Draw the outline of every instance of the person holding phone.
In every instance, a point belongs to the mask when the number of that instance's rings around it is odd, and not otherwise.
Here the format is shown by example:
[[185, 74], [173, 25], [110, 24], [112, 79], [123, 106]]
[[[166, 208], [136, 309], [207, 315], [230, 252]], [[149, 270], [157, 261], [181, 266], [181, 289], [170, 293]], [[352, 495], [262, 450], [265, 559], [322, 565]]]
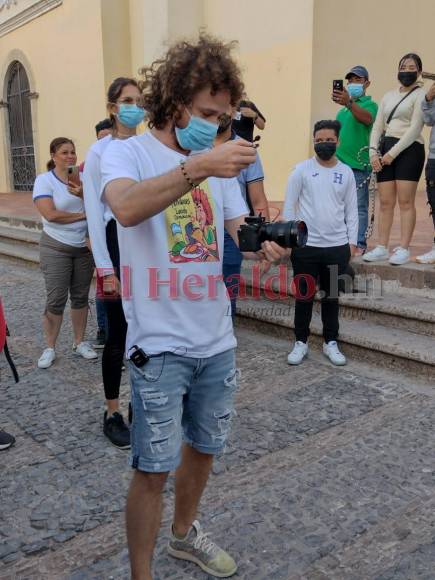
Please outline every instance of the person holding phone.
[[428, 202], [433, 222], [434, 230], [433, 246], [431, 250], [424, 254], [416, 257], [416, 261], [423, 264], [435, 264], [435, 83], [433, 83], [422, 102], [422, 106], [423, 116], [425, 124], [431, 127], [429, 156], [426, 165], [426, 183]]
[[120, 292], [119, 252], [116, 221], [110, 208], [101, 196], [101, 158], [107, 147], [114, 139], [123, 140], [136, 135], [137, 127], [145, 118], [145, 112], [142, 101], [142, 96], [136, 80], [131, 78], [119, 77], [112, 82], [107, 92], [107, 106], [112, 126], [111, 132], [94, 143], [89, 150], [85, 161], [83, 178], [84, 184], [84, 198], [88, 221], [89, 234], [96, 267], [98, 284], [97, 299], [103, 299], [107, 318], [107, 332], [102, 359], [102, 372], [106, 403], [106, 408], [103, 419], [103, 432], [112, 444], [121, 449], [128, 449], [130, 445], [130, 432], [120, 411], [119, 399], [127, 326], [123, 310]]
[[[270, 218], [268, 203], [264, 189], [264, 173], [260, 156], [257, 149], [255, 162], [250, 165], [239, 173], [237, 177], [243, 199], [244, 199], [249, 209], [250, 215], [257, 215], [261, 213], [269, 222]], [[224, 280], [227, 287], [231, 303], [231, 315], [234, 319], [236, 312], [236, 303], [239, 293], [241, 268], [243, 257], [237, 245], [229, 233], [225, 230], [224, 239], [223, 274]], [[226, 142], [230, 140], [237, 140], [242, 139], [235, 132], [232, 126], [233, 121], [232, 117], [233, 111], [231, 107], [228, 112], [221, 117], [215, 141], [215, 146]]]
[[[380, 205], [378, 224], [378, 245], [363, 256], [363, 261], [372, 262], [389, 259], [390, 264], [403, 265], [410, 261], [410, 253], [409, 248], [416, 222], [415, 197], [418, 183], [423, 170], [425, 159], [424, 141], [422, 131], [424, 124], [422, 106], [425, 95], [421, 80], [422, 62], [418, 54], [408, 53], [400, 59], [398, 70], [399, 87], [386, 93], [383, 98], [373, 127], [370, 143], [371, 148], [370, 158], [373, 169], [377, 172], [377, 176]], [[397, 200], [400, 208], [401, 237], [400, 246], [395, 248], [390, 256], [388, 246], [395, 208]]]
[[243, 93], [242, 98], [239, 102], [236, 112], [235, 112], [232, 126], [236, 134], [240, 137], [252, 143], [254, 130], [255, 127], [261, 130], [265, 129], [266, 119], [253, 102], [249, 100], [246, 93]]
[[45, 310], [43, 319], [46, 347], [38, 361], [38, 368], [47, 369], [52, 365], [56, 357], [55, 348], [62, 322], [64, 309], [69, 295], [71, 302], [71, 317], [74, 336], [73, 353], [87, 359], [97, 359], [97, 354], [84, 339], [88, 312], [88, 296], [93, 274], [94, 265], [91, 253], [87, 246], [87, 226], [85, 209], [82, 197], [82, 186], [68, 181], [68, 168], [76, 165], [77, 159], [74, 143], [68, 138], [60, 137], [53, 140], [50, 145], [51, 158], [47, 165], [48, 171], [37, 176], [33, 190], [33, 200], [42, 217], [43, 229], [40, 244], [40, 265], [44, 276], [47, 294]]
[[338, 159], [349, 166], [353, 170], [357, 188], [358, 210], [359, 221], [358, 232], [358, 243], [355, 253], [356, 257], [364, 254], [367, 248], [366, 235], [368, 224], [368, 209], [369, 199], [368, 182], [371, 172], [368, 149], [371, 131], [379, 107], [366, 92], [370, 85], [368, 70], [364, 66], [358, 65], [350, 69], [346, 76], [347, 85], [345, 89], [342, 81], [333, 81], [333, 91], [332, 98], [335, 103], [342, 105], [336, 118], [341, 123], [340, 140], [336, 153]]

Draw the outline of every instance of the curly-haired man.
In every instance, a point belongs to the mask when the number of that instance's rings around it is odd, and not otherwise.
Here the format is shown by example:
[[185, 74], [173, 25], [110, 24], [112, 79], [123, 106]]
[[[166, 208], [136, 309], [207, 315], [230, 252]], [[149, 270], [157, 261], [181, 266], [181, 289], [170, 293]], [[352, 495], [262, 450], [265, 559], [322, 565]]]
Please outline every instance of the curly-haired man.
[[[130, 360], [133, 413], [131, 464], [135, 470], [127, 499], [127, 533], [133, 579], [151, 579], [151, 560], [161, 519], [162, 493], [169, 472], [175, 470], [175, 513], [168, 550], [172, 556], [194, 562], [211, 575], [227, 578], [238, 569], [233, 559], [204, 533], [196, 519], [199, 502], [207, 481], [215, 454], [222, 451], [229, 432], [237, 377], [234, 353], [236, 344], [229, 309], [229, 301], [222, 278], [224, 227], [237, 240], [237, 231], [248, 212], [234, 176], [255, 161], [256, 151], [251, 144], [241, 139], [213, 147], [220, 119], [240, 98], [243, 88], [239, 70], [231, 55], [232, 45], [202, 35], [196, 43], [180, 42], [169, 49], [165, 57], [144, 70], [144, 102], [149, 115], [150, 132], [124, 141], [112, 141], [102, 161], [103, 192], [119, 223], [119, 239], [122, 269], [129, 274], [123, 284], [124, 304], [128, 328], [126, 350]], [[207, 224], [207, 236], [188, 236], [195, 228], [195, 203], [191, 191], [199, 188], [207, 196], [214, 224]], [[274, 243], [265, 242], [256, 258], [272, 262], [288, 254]], [[212, 255], [208, 246], [217, 245]]]

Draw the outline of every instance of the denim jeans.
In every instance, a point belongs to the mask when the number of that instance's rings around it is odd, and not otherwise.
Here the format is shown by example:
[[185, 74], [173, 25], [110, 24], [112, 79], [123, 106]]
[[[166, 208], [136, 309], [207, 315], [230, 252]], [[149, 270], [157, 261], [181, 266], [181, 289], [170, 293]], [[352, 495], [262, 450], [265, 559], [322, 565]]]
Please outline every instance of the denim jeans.
[[225, 230], [224, 243], [223, 270], [223, 277], [231, 302], [231, 314], [234, 319], [236, 312], [236, 300], [239, 294], [240, 278], [242, 259], [242, 255], [237, 245], [229, 233]]
[[152, 357], [144, 366], [139, 368], [129, 361], [133, 418], [131, 437], [132, 446], [129, 462], [133, 468], [147, 472], [168, 472], [176, 469], [181, 461], [182, 440], [200, 452], [213, 455], [223, 451], [230, 429], [233, 412], [233, 399], [237, 386], [238, 372], [235, 366], [235, 353], [233, 348], [208, 358], [191, 358], [167, 352]]
[[366, 180], [367, 180], [371, 172], [369, 171], [362, 171], [357, 169], [353, 169], [355, 179], [357, 188], [358, 216], [359, 217], [358, 236], [358, 242], [357, 240], [358, 247], [365, 249], [367, 246], [365, 235], [368, 225], [368, 211], [369, 199], [368, 182], [364, 183], [360, 188], [359, 186]]

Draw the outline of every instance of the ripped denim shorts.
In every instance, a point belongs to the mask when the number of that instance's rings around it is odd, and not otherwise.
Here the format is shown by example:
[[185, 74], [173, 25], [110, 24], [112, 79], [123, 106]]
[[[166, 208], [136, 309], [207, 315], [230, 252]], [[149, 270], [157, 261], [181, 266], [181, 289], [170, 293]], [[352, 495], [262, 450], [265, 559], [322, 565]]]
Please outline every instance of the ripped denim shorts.
[[147, 472], [168, 472], [176, 469], [181, 461], [181, 450], [183, 441], [197, 450], [207, 454], [216, 454], [223, 451], [229, 432], [233, 413], [233, 398], [237, 387], [238, 373], [235, 364], [235, 353], [232, 349], [208, 358], [197, 359], [177, 355], [167, 352], [152, 357], [142, 368], [138, 368], [130, 361], [131, 398], [133, 409], [133, 421], [131, 435], [131, 451], [129, 461], [133, 468]]

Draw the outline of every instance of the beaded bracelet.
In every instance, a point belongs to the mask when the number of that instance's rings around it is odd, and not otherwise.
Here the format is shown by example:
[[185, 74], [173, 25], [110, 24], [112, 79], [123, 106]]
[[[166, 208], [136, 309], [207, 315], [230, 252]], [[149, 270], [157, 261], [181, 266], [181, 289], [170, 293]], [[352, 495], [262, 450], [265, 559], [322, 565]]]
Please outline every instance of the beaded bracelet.
[[195, 184], [190, 177], [187, 172], [185, 166], [186, 161], [185, 160], [181, 160], [180, 163], [180, 167], [184, 177], [192, 189], [196, 188], [198, 185], [199, 184]]

